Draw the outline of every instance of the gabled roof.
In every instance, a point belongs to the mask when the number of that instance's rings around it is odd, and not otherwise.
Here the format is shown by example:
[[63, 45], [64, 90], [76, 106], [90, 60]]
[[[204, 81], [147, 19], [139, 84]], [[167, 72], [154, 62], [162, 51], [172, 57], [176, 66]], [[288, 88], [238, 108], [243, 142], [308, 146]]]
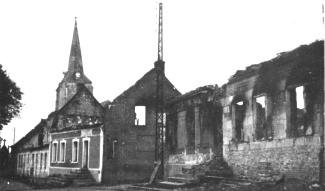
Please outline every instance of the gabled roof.
[[55, 114], [59, 114], [65, 110], [66, 110], [67, 107], [76, 99], [84, 92], [88, 95], [94, 100], [96, 105], [98, 105], [101, 109], [105, 109], [103, 107], [93, 95], [89, 90], [84, 84], [78, 84], [77, 91], [77, 92], [63, 107], [59, 110], [55, 112]]
[[17, 147], [19, 145], [23, 144], [29, 140], [29, 139], [35, 135], [37, 135], [37, 134], [42, 132], [43, 131], [43, 127], [46, 127], [46, 121], [45, 119], [41, 119], [41, 121], [30, 131], [22, 138], [11, 147]]
[[[84, 84], [78, 84], [77, 93], [60, 109], [56, 111], [51, 113], [49, 116], [53, 117], [53, 122], [51, 126], [51, 132], [56, 131], [56, 132], [60, 131], [64, 131], [72, 128], [73, 129], [72, 127], [61, 129], [56, 129], [57, 125], [58, 125], [59, 117], [62, 113], [62, 115], [66, 114], [71, 115], [80, 115], [80, 113], [79, 113], [70, 114], [65, 112], [69, 111], [70, 106], [74, 107], [76, 107], [72, 105], [77, 102], [76, 101], [81, 98], [79, 97], [84, 93], [88, 96], [90, 96], [90, 98], [95, 104], [95, 108], [99, 107], [99, 115], [97, 116], [92, 116], [101, 118], [104, 113], [104, 108], [97, 100]], [[94, 124], [91, 125], [87, 124], [87, 125], [83, 124], [76, 126], [79, 128], [77, 129], [90, 128], [94, 128], [102, 126], [102, 122]]]
[[[122, 99], [123, 99], [128, 96], [130, 92], [134, 91], [136, 89], [140, 88], [140, 84], [147, 82], [152, 75], [156, 75], [157, 69], [156, 67], [149, 71], [133, 85], [126, 90], [121, 94], [114, 99], [113, 102], [113, 103], [118, 102]], [[164, 74], [164, 80], [165, 84], [174, 90], [177, 94], [181, 95], [181, 94], [175, 87], [168, 79]]]

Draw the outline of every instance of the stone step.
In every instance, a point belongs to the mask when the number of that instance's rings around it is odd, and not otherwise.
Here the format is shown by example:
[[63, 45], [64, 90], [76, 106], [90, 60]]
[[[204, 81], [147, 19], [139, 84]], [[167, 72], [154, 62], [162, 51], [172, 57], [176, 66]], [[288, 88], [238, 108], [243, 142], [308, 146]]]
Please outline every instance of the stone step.
[[165, 191], [165, 189], [158, 188], [149, 186], [143, 186], [131, 185], [133, 186], [129, 186], [125, 189], [122, 190], [132, 191], [134, 190], [143, 191]]
[[53, 185], [55, 187], [62, 187], [67, 186], [71, 183], [68, 179], [61, 177], [50, 176], [49, 178], [48, 176], [47, 182], [46, 180], [47, 184]]
[[233, 172], [229, 169], [218, 170], [214, 169], [212, 170], [210, 170], [205, 173], [206, 175], [210, 176], [214, 176], [227, 177], [231, 177], [233, 176]]
[[76, 186], [90, 186], [96, 184], [96, 182], [92, 179], [86, 179], [80, 180], [76, 179], [75, 181], [74, 179], [72, 184]]
[[69, 179], [92, 179], [92, 176], [88, 174], [86, 175], [82, 175], [78, 174], [80, 175], [76, 174], [67, 174], [63, 176]]
[[197, 183], [198, 181], [198, 179], [191, 177], [193, 178], [185, 177], [178, 176], [174, 176], [172, 177], [168, 177], [168, 181], [170, 182], [181, 183], [190, 184]]
[[214, 176], [210, 176], [206, 175], [201, 177], [201, 181], [206, 182], [213, 183], [217, 183], [221, 182], [231, 184], [236, 184], [247, 185], [251, 184], [251, 182], [247, 180], [233, 177], [226, 177]]
[[158, 182], [157, 185], [159, 187], [169, 189], [173, 189], [185, 187], [189, 184], [182, 182], [166, 181], [160, 181], [162, 182]]

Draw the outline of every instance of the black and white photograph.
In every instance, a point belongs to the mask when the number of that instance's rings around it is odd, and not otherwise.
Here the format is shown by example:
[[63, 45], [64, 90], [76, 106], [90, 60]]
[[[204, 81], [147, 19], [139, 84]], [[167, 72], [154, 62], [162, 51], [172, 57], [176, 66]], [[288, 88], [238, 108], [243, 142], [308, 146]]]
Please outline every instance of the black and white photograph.
[[325, 191], [325, 147], [324, 58], [325, 4], [323, 0], [234, 0], [228, 1], [206, 0], [12, 0], [0, 0], [0, 191], [38, 190], [85, 191], [89, 190], [132, 191]]

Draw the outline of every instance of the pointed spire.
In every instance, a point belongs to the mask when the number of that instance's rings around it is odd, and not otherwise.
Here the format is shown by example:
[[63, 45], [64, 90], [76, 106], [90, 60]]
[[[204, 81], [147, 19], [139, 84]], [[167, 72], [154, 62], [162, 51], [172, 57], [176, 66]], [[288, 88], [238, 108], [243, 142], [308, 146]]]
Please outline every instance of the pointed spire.
[[77, 22], [77, 17], [75, 17], [75, 24], [74, 29], [72, 42], [70, 54], [68, 70], [68, 73], [74, 74], [78, 72], [82, 75], [83, 73], [83, 66], [81, 53], [80, 44], [78, 33]]

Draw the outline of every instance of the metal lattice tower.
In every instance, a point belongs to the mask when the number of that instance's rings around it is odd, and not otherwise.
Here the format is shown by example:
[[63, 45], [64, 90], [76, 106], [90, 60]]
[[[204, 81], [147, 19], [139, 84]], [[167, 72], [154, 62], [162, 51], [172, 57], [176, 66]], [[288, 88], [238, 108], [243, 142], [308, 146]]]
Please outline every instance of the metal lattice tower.
[[163, 60], [163, 22], [162, 22], [163, 20], [162, 3], [159, 3], [159, 14], [158, 31], [158, 61]]
[[[163, 168], [164, 161], [164, 153], [165, 131], [165, 122], [164, 101], [164, 97], [163, 82], [165, 77], [164, 74], [163, 48], [163, 34], [162, 13], [162, 3], [159, 3], [159, 13], [158, 34], [158, 59], [155, 63], [156, 75], [157, 73], [156, 82], [156, 130], [155, 151], [155, 161], [161, 161], [161, 162]], [[161, 168], [161, 174], [162, 176], [164, 172], [164, 170], [165, 169]]]

